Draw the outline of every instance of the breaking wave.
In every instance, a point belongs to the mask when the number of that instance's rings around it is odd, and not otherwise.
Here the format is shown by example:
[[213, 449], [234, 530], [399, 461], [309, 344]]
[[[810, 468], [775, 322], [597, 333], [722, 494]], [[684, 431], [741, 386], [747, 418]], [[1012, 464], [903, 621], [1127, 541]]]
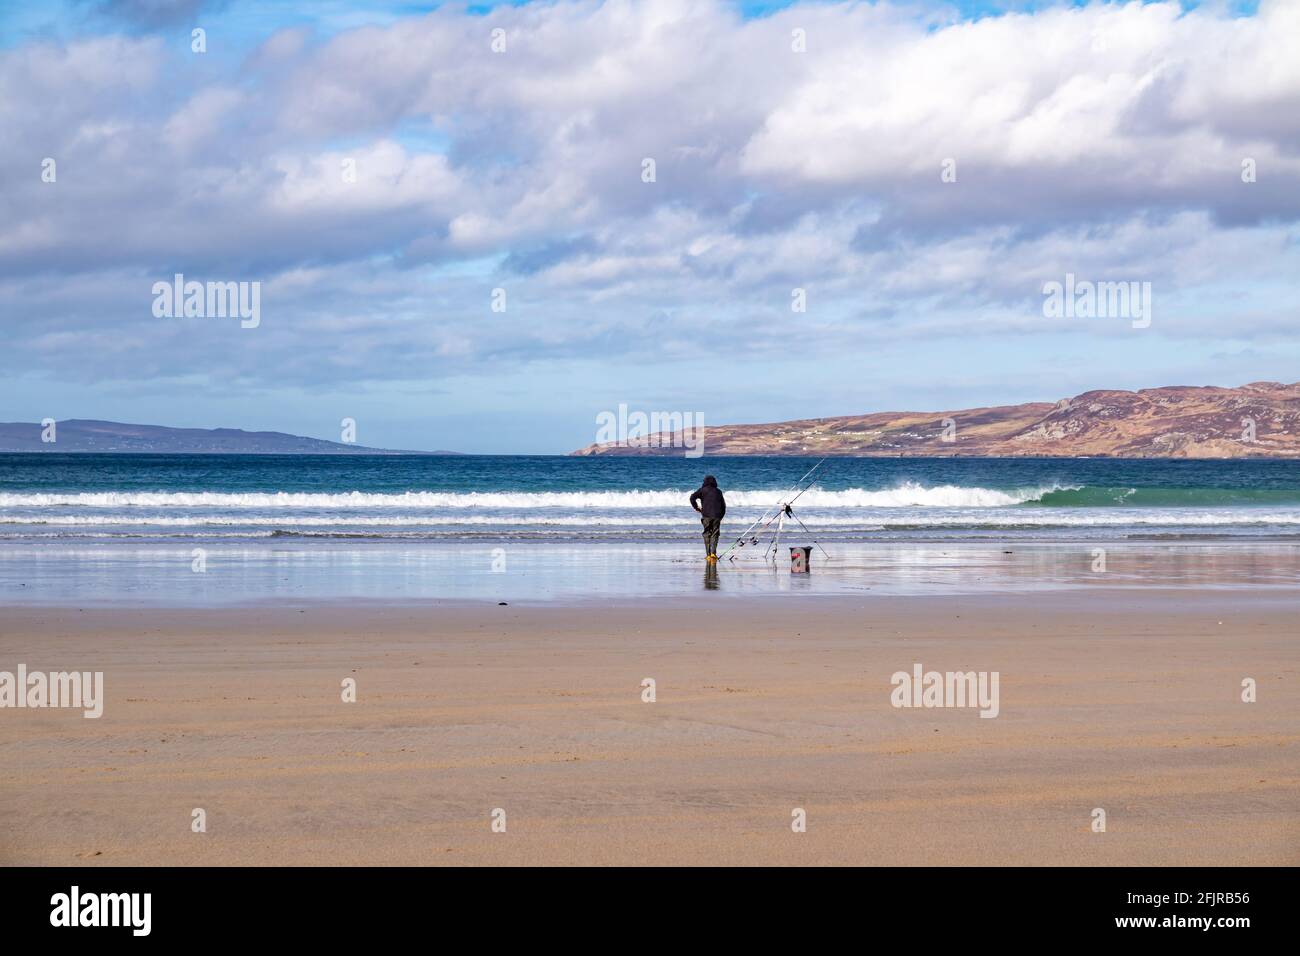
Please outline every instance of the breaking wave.
[[[476, 509], [527, 510], [548, 508], [580, 511], [590, 509], [647, 510], [677, 508], [685, 505], [690, 488], [640, 491], [492, 492], [427, 492], [381, 493], [352, 491], [347, 493], [253, 492], [132, 492], [14, 493], [0, 494], [0, 508], [43, 508], [72, 507], [106, 509], [139, 508], [205, 508], [229, 511], [275, 509]], [[1040, 500], [1046, 495], [1066, 489], [1056, 485], [1010, 491], [953, 485], [925, 486], [911, 481], [886, 489], [809, 490], [799, 499], [804, 508], [971, 507], [1006, 507]], [[785, 489], [751, 490], [726, 490], [729, 507], [766, 507], [781, 499]]]
[[[59, 515], [0, 516], [0, 526], [203, 528], [308, 528], [371, 527], [375, 528], [554, 526], [587, 527], [698, 527], [698, 520], [690, 515], [646, 515], [634, 513], [594, 515], [557, 513], [549, 515], [434, 514], [417, 516], [365, 515], [335, 516], [305, 515]], [[814, 520], [820, 528], [901, 528], [956, 527], [1005, 528], [1170, 525], [1194, 526], [1231, 525], [1300, 525], [1300, 512], [1280, 512], [1251, 509], [1236, 509], [1219, 511], [1079, 513], [1006, 511], [991, 513], [977, 509], [956, 509], [930, 513], [912, 511], [888, 518], [882, 515], [849, 516], [818, 514]], [[745, 523], [759, 516], [753, 510], [735, 513], [734, 522]]]

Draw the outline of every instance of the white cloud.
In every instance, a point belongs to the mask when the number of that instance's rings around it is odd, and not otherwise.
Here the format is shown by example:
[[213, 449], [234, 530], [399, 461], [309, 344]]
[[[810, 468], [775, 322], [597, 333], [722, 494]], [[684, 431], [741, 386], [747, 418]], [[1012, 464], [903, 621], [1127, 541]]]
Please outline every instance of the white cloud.
[[[1156, 281], [1170, 299], [1248, 282], [1297, 291], [1295, 224], [1300, 215], [1300, 4], [1267, 0], [1247, 19], [1167, 4], [1092, 5], [950, 23], [884, 4], [811, 4], [748, 21], [720, 2], [583, 2], [496, 9], [481, 18], [450, 7], [388, 25], [359, 27], [318, 43], [302, 28], [277, 32], [239, 66], [170, 55], [156, 39], [101, 38], [0, 51], [0, 159], [6, 170], [0, 197], [11, 217], [0, 240], [0, 305], [14, 345], [46, 357], [56, 341], [68, 369], [113, 375], [86, 330], [128, 328], [112, 355], [148, 350], [147, 369], [185, 374], [236, 367], [249, 380], [399, 378], [506, 356], [684, 350], [713, 340], [730, 348], [779, 348], [793, 285], [806, 286], [818, 312], [806, 319], [803, 348], [833, 352], [880, 334], [975, 334], [982, 328], [1031, 328], [1037, 288], [1064, 271]], [[172, 272], [269, 281], [258, 347], [151, 325], [139, 289]], [[37, 336], [15, 316], [41, 303], [36, 275], [61, 284], [53, 328]], [[505, 284], [532, 326], [486, 314], [487, 290]], [[1282, 335], [1276, 311], [1253, 307], [1234, 334]], [[1172, 317], [1156, 334], [1213, 336], [1213, 321]], [[59, 158], [58, 185], [39, 182], [41, 157]], [[507, 53], [490, 51], [492, 27], [507, 28]], [[1258, 161], [1259, 182], [1241, 183], [1240, 161]], [[941, 161], [956, 159], [957, 183], [940, 182]], [[641, 182], [642, 158], [657, 160], [657, 182]], [[795, 27], [807, 31], [807, 53], [790, 50]], [[343, 182], [341, 162], [356, 160], [357, 182]], [[974, 326], [962, 314], [1002, 317]]]

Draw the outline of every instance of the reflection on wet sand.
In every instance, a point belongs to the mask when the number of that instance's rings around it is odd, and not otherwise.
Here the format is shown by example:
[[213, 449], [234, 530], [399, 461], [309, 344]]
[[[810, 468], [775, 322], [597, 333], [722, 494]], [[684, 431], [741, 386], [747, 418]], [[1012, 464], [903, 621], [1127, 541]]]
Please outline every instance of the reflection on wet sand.
[[707, 566], [693, 550], [666, 543], [605, 545], [523, 544], [471, 546], [463, 544], [341, 541], [213, 544], [206, 549], [205, 573], [194, 573], [191, 548], [154, 543], [6, 544], [0, 547], [0, 600], [17, 605], [80, 603], [191, 606], [312, 600], [370, 600], [396, 602], [438, 600], [572, 602], [618, 598], [652, 600], [701, 592], [698, 568], [704, 565], [704, 590], [730, 596], [873, 593], [881, 595], [1015, 593], [1103, 588], [1274, 589], [1300, 587], [1300, 544], [1293, 542], [1175, 542], [1146, 540], [1099, 545], [1094, 541], [961, 543], [859, 543], [829, 545], [830, 558], [814, 550], [809, 573], [791, 573], [788, 562], [767, 563], [760, 553]]

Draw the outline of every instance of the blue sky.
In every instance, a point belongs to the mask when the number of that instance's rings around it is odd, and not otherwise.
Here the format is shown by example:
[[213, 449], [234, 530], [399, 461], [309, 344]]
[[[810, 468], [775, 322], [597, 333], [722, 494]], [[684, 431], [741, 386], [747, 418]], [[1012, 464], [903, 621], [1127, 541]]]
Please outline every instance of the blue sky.
[[[364, 445], [559, 454], [593, 441], [598, 413], [619, 407], [702, 413], [706, 423], [779, 420], [892, 409], [945, 409], [1064, 397], [1088, 389], [1297, 379], [1300, 219], [1300, 5], [1285, 2], [1180, 4], [567, 2], [501, 5], [83, 0], [43, 5], [0, 3], [0, 318], [6, 334], [0, 420], [88, 417], [188, 426], [270, 428], [337, 439], [341, 418], [355, 418]], [[152, 284], [180, 272], [197, 281], [261, 283], [261, 324], [152, 315]], [[1044, 317], [1042, 286], [1069, 273], [1085, 280], [1151, 282], [1151, 326], [1112, 316], [1066, 321]], [[206, 30], [207, 52], [191, 52], [193, 27]], [[805, 290], [807, 311], [790, 310], [793, 289]], [[491, 30], [505, 30], [506, 50], [491, 51]], [[493, 289], [505, 290], [505, 312], [492, 311]], [[42, 181], [44, 160], [56, 160], [55, 181]]]
[[[174, 32], [210, 21], [220, 23], [229, 40], [242, 50], [258, 45], [273, 31], [304, 26], [325, 37], [366, 25], [386, 26], [442, 8], [462, 9], [470, 16], [485, 17], [496, 11], [526, 6], [521, 0], [452, 4], [432, 2], [343, 2], [339, 0], [278, 0], [274, 2], [187, 0], [124, 0], [49, 0], [36, 4], [14, 0], [0, 0], [0, 42], [7, 46], [43, 37], [69, 40], [112, 30], [138, 34], [154, 31]], [[912, 3], [913, 15], [970, 21], [1010, 13], [1028, 13], [1051, 8], [1088, 6], [1088, 0], [950, 0], [946, 3]], [[730, 0], [725, 4], [746, 20], [767, 17], [799, 5], [795, 0]], [[1209, 6], [1232, 16], [1250, 16], [1257, 11], [1260, 0], [1228, 0], [1207, 4], [1199, 0], [1178, 0], [1183, 11]]]

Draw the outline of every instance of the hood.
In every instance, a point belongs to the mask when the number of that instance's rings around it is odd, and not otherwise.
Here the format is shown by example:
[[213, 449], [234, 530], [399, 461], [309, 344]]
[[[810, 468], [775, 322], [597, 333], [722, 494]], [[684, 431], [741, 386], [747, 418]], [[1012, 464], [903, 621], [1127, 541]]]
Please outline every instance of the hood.
[[706, 475], [703, 480], [703, 487], [717, 487], [717, 482], [715, 477], [711, 475]]

